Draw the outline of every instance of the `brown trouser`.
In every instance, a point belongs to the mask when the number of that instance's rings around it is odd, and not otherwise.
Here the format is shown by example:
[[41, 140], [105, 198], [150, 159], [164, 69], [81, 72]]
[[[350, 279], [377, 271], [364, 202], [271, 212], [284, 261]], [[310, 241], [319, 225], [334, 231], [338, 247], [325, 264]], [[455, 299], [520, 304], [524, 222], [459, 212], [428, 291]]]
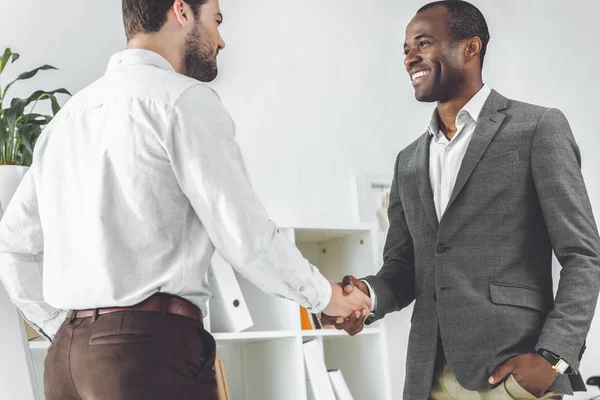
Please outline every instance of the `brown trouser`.
[[101, 315], [96, 318], [67, 319], [60, 328], [49, 349], [45, 364], [44, 384], [46, 400], [135, 400], [172, 399], [217, 400], [217, 388], [214, 368], [216, 344], [213, 338], [203, 327], [200, 321], [177, 315], [146, 311], [126, 311]]

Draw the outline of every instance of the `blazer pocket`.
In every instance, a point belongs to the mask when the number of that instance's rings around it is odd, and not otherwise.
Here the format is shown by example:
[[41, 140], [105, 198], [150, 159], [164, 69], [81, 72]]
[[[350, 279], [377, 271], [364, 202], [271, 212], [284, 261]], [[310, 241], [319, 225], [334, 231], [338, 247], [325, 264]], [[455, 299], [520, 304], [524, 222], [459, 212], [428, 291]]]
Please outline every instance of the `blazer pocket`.
[[507, 283], [499, 283], [495, 282], [489, 284], [492, 303], [499, 305], [507, 305], [527, 308], [536, 310], [546, 314], [550, 312], [553, 306], [546, 296], [540, 291], [535, 288]]
[[487, 157], [481, 159], [477, 165], [477, 168], [490, 167], [494, 167], [506, 164], [514, 163], [520, 160], [519, 150], [515, 150], [503, 153]]
[[154, 340], [156, 334], [152, 333], [137, 332], [117, 331], [102, 331], [91, 334], [89, 344], [92, 345], [121, 344], [136, 344], [145, 343]]

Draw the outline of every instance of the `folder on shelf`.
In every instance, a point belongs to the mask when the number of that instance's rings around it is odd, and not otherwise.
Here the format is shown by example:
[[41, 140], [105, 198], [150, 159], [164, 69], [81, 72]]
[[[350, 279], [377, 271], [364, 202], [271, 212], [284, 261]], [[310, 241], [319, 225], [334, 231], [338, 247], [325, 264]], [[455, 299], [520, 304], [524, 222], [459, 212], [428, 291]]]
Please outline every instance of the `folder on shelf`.
[[218, 400], [231, 400], [231, 397], [224, 364], [223, 360], [217, 358], [215, 362], [215, 369], [217, 385]]
[[336, 400], [353, 400], [353, 397], [343, 375], [341, 370], [328, 370], [329, 377], [333, 387], [336, 398]]
[[300, 305], [301, 330], [310, 330], [315, 329], [312, 318], [310, 314], [306, 308]]
[[309, 399], [320, 400], [336, 400], [332, 385], [326, 367], [321, 346], [317, 340], [312, 340], [303, 344], [303, 348], [308, 389]]
[[317, 314], [312, 314], [311, 317], [312, 317], [313, 325], [315, 329], [323, 329], [324, 327], [322, 321]]
[[210, 306], [211, 322], [211, 332], [240, 332], [253, 326], [253, 322], [252, 318], [233, 269], [218, 253], [215, 253], [208, 273], [210, 286], [213, 293]]
[[[311, 313], [304, 307], [300, 306], [300, 310], [301, 328], [303, 330], [308, 330], [323, 329], [324, 325], [319, 316], [319, 315]], [[334, 325], [327, 325], [327, 328], [334, 328]]]
[[33, 340], [40, 337], [41, 335], [33, 328], [26, 322], [24, 322], [26, 330], [28, 341]]

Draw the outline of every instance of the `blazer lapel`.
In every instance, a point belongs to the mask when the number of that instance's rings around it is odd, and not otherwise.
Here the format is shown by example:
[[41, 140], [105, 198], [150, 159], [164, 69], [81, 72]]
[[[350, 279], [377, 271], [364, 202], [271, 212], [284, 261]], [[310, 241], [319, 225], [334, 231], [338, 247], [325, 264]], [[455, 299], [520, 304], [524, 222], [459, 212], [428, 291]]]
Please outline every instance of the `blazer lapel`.
[[418, 187], [421, 200], [427, 216], [434, 230], [437, 231], [439, 224], [433, 198], [433, 194], [431, 186], [429, 162], [429, 153], [431, 137], [430, 133], [427, 131], [421, 138], [417, 146], [416, 155], [416, 174]]
[[502, 124], [506, 116], [498, 111], [502, 110], [507, 108], [507, 99], [493, 90], [486, 102], [478, 119], [476, 128], [463, 160], [457, 176], [456, 182], [447, 207], [445, 211], [449, 210], [458, 195], [464, 187], [469, 178]]

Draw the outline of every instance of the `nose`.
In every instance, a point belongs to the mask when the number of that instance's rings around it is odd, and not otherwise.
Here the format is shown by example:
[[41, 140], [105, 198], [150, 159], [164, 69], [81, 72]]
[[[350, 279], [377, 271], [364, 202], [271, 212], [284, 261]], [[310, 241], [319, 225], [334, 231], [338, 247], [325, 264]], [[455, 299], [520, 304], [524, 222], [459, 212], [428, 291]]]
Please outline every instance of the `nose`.
[[218, 43], [219, 51], [220, 51], [224, 49], [226, 45], [222, 37], [220, 37], [219, 40], [219, 45]]
[[422, 59], [419, 54], [418, 54], [416, 49], [411, 48], [407, 54], [406, 54], [404, 62], [407, 71], [410, 71], [412, 67], [422, 61]]

